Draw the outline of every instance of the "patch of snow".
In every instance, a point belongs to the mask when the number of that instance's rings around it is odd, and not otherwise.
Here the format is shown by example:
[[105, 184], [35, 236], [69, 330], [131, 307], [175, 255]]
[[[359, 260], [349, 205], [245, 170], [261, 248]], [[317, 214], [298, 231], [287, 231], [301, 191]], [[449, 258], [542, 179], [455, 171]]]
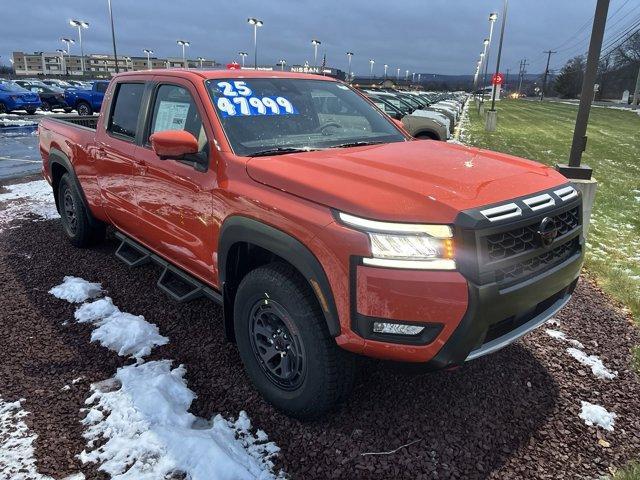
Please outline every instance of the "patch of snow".
[[[558, 330], [552, 329], [546, 329], [545, 332], [554, 339], [567, 342], [577, 348], [584, 348], [583, 344], [577, 340], [568, 338], [564, 332]], [[555, 323], [559, 324], [556, 320]], [[547, 322], [548, 323], [551, 321]]]
[[191, 480], [226, 479], [270, 479], [277, 478], [272, 472], [273, 464], [271, 459], [280, 449], [259, 429], [254, 436], [251, 432], [251, 424], [245, 412], [241, 412], [236, 421], [227, 420], [216, 414], [208, 423], [187, 411], [196, 395], [186, 386], [184, 366], [171, 369], [171, 361], [163, 360], [127, 366], [118, 369], [115, 377], [121, 384], [120, 390], [104, 392], [92, 385], [93, 393], [86, 403], [93, 406], [83, 421], [87, 428], [84, 434], [90, 449], [99, 441], [101, 446], [81, 453], [79, 457], [83, 462], [101, 463], [99, 469], [109, 474], [114, 479], [156, 480], [172, 473], [186, 473]]
[[0, 193], [0, 204], [5, 203], [0, 210], [0, 231], [13, 220], [27, 219], [35, 215], [43, 220], [57, 218], [59, 215], [55, 206], [51, 186], [44, 180], [35, 181], [5, 186], [7, 193]]
[[616, 414], [612, 412], [608, 412], [604, 407], [584, 401], [581, 401], [581, 411], [579, 415], [581, 419], [583, 419], [586, 425], [591, 426], [598, 426], [608, 431], [613, 431], [615, 422]]
[[102, 290], [101, 284], [89, 282], [79, 277], [65, 276], [62, 284], [56, 286], [49, 290], [49, 293], [60, 299], [65, 300], [71, 303], [79, 303], [98, 296], [101, 294]]
[[130, 356], [135, 358], [139, 361], [145, 356], [149, 354], [154, 347], [168, 343], [169, 339], [161, 335], [157, 326], [146, 321], [143, 317], [120, 311], [113, 303], [111, 298], [107, 297], [89, 303], [85, 303], [77, 309], [74, 315], [79, 322], [91, 322], [98, 327], [91, 334], [91, 341], [97, 341], [103, 346], [117, 353], [121, 356]]
[[611, 371], [605, 367], [602, 361], [595, 355], [588, 355], [581, 350], [574, 348], [568, 348], [567, 352], [580, 363], [591, 368], [592, 372], [597, 378], [610, 380], [617, 376], [617, 371]]
[[[92, 395], [84, 402], [90, 406], [82, 422], [86, 427], [87, 448], [77, 457], [84, 463], [99, 463], [98, 468], [118, 480], [153, 480], [183, 474], [191, 480], [228, 479], [259, 479], [263, 480], [285, 478], [283, 473], [274, 474], [272, 459], [280, 450], [261, 429], [252, 434], [251, 422], [244, 411], [240, 412], [238, 419], [234, 421], [215, 415], [209, 420], [198, 418], [187, 411], [196, 395], [188, 388], [184, 377], [187, 370], [181, 365], [174, 369], [170, 360], [144, 362], [142, 358], [156, 346], [168, 343], [168, 338], [161, 336], [156, 325], [145, 321], [144, 317], [120, 311], [109, 296], [79, 306], [74, 315], [76, 321], [96, 325], [91, 338], [124, 356], [137, 358], [137, 363], [120, 368], [113, 378], [92, 385]], [[76, 279], [87, 284], [86, 280]]]
[[[54, 480], [50, 477], [37, 472], [36, 462], [33, 444], [38, 436], [30, 431], [23, 419], [29, 414], [20, 406], [23, 400], [12, 402], [5, 402], [0, 396], [0, 478], [15, 480]], [[79, 480], [84, 479], [84, 475], [68, 477], [64, 480]]]

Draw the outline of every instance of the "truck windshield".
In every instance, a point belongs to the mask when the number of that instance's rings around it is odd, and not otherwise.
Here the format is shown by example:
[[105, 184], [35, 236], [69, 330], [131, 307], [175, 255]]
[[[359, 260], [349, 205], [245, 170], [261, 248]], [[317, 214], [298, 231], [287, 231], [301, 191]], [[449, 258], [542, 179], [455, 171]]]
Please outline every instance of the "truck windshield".
[[347, 86], [334, 81], [282, 78], [237, 79], [214, 79], [207, 81], [207, 86], [224, 130], [235, 153], [242, 156], [258, 155], [267, 153], [284, 154], [296, 151], [406, 141], [404, 137], [388, 119]]

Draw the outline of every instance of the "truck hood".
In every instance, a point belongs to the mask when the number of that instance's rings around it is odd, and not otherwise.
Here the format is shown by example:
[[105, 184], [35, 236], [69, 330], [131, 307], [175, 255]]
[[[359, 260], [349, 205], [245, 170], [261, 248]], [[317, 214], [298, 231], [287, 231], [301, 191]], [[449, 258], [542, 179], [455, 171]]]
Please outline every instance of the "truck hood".
[[247, 173], [253, 180], [311, 201], [355, 215], [378, 220], [416, 222], [451, 223], [459, 211], [501, 202], [566, 183], [566, 179], [554, 170], [538, 163], [500, 153], [435, 141], [408, 141], [397, 143], [341, 149], [331, 149], [276, 156], [251, 158], [247, 163]]

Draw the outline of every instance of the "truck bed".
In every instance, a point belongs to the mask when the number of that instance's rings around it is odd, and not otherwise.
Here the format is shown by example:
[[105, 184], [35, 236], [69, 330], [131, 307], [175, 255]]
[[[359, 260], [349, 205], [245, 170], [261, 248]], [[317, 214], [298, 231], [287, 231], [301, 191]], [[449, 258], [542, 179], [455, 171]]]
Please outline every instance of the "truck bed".
[[97, 127], [99, 116], [95, 115], [91, 116], [74, 116], [56, 117], [52, 117], [49, 119], [64, 123], [68, 123], [83, 127], [95, 131]]

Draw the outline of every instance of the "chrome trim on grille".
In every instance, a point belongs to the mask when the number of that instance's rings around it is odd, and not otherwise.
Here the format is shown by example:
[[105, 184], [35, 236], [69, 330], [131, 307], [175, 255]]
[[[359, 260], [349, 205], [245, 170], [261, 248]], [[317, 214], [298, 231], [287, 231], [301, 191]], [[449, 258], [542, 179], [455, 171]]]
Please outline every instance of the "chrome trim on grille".
[[567, 186], [552, 192], [556, 195], [563, 201], [567, 201], [576, 197], [577, 197], [578, 194], [574, 187], [570, 186]]
[[532, 211], [536, 211], [544, 209], [550, 207], [555, 206], [555, 200], [550, 195], [545, 193], [541, 195], [536, 196], [525, 199], [523, 201]]
[[479, 212], [486, 217], [489, 221], [493, 222], [515, 217], [522, 215], [522, 210], [517, 204], [513, 203], [502, 205], [483, 210]]

